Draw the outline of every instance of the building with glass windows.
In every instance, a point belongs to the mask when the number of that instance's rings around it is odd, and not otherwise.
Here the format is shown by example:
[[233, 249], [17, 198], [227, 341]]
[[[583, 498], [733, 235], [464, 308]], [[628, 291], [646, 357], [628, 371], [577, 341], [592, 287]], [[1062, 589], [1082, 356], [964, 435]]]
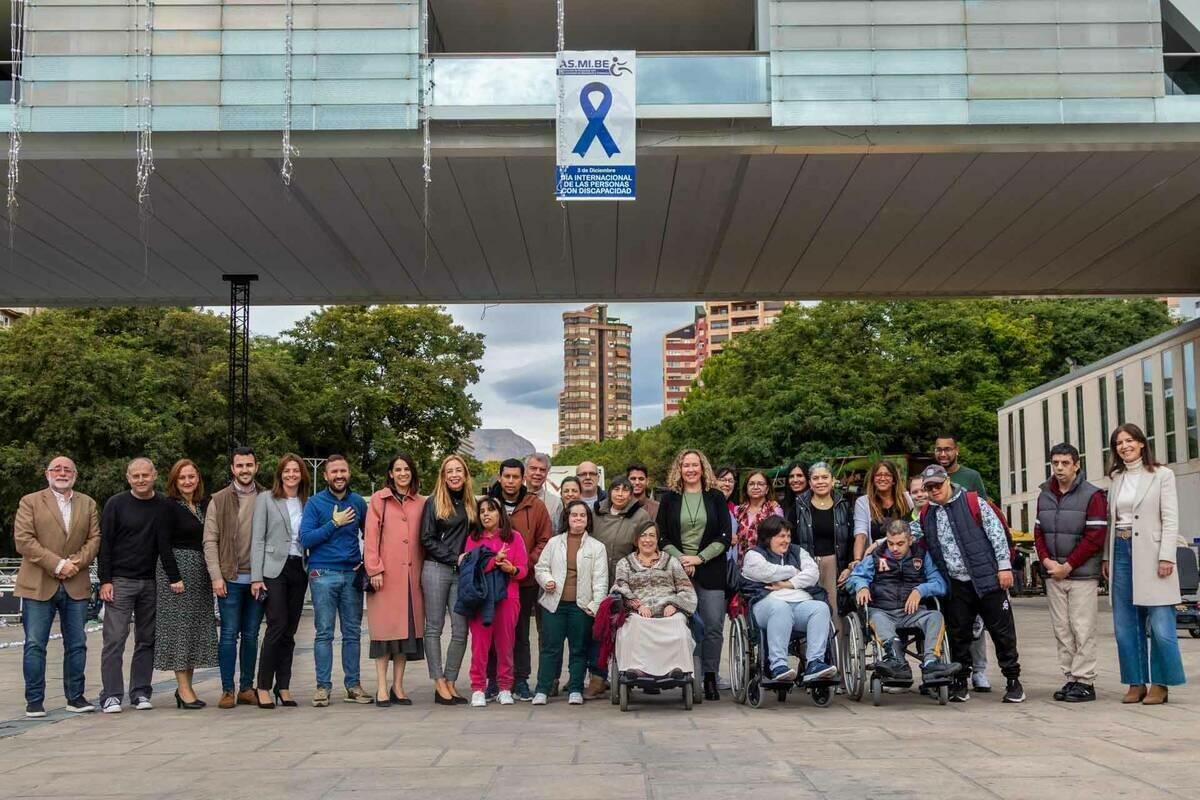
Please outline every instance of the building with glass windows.
[[1014, 527], [1031, 531], [1040, 487], [1050, 476], [1049, 449], [1064, 440], [1079, 449], [1086, 479], [1106, 489], [1110, 462], [1109, 438], [1114, 427], [1130, 421], [1143, 429], [1158, 461], [1167, 465], [1177, 474], [1181, 532], [1188, 541], [1200, 536], [1200, 432], [1197, 418], [1198, 392], [1197, 362], [1200, 356], [1200, 320], [1193, 320], [1009, 400], [999, 411], [1001, 505]]
[[[1200, 244], [1200, 2], [1179, 0], [564, 0], [562, 22], [550, 0], [236, 0], [14, 0], [13, 83], [13, 120], [22, 137], [12, 241], [0, 298], [5, 306], [223, 303], [226, 273], [255, 274], [255, 304], [673, 300], [1139, 294], [1194, 297], [1200, 290], [1193, 255]], [[555, 201], [556, 49], [637, 51], [637, 200], [619, 203]]]

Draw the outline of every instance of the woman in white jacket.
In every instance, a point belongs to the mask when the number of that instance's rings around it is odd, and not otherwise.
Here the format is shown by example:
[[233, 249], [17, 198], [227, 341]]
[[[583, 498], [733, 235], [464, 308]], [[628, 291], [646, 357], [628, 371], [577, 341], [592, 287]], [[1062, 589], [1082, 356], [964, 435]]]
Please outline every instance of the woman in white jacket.
[[742, 569], [742, 592], [750, 602], [750, 610], [758, 627], [766, 631], [771, 681], [793, 681], [798, 673], [788, 665], [788, 646], [794, 629], [806, 632], [806, 668], [804, 682], [829, 679], [836, 675], [838, 669], [824, 662], [830, 629], [830, 611], [827, 603], [815, 599], [808, 591], [819, 583], [819, 568], [813, 558], [800, 546], [791, 544], [791, 524], [780, 517], [768, 516], [758, 526], [757, 546], [747, 552]]
[[591, 537], [593, 519], [591, 511], [583, 500], [573, 500], [564, 507], [565, 532], [551, 538], [544, 547], [535, 567], [534, 576], [542, 590], [538, 601], [543, 608], [539, 670], [533, 705], [545, 705], [552, 685], [559, 676], [565, 639], [569, 647], [567, 690], [570, 704], [582, 704], [584, 679], [587, 665], [587, 636], [598, 608], [607, 595], [609, 584], [607, 552], [603, 544]]

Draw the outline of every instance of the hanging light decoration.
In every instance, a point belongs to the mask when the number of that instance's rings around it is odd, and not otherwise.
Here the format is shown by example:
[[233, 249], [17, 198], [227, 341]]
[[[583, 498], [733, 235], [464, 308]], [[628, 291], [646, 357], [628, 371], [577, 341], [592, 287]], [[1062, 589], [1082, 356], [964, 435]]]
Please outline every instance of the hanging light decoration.
[[150, 202], [150, 180], [155, 170], [152, 139], [153, 112], [152, 91], [152, 70], [154, 23], [154, 0], [145, 0], [143, 23], [141, 33], [142, 42], [138, 52], [138, 94], [139, 100], [137, 112], [137, 168], [136, 181], [139, 212], [144, 220], [152, 214]]
[[293, 75], [294, 21], [294, 0], [286, 0], [285, 5], [283, 79], [283, 117], [281, 151], [282, 155], [280, 173], [284, 185], [290, 187], [294, 170], [292, 158], [299, 155], [299, 150], [293, 146], [291, 141], [292, 123]]
[[6, 203], [11, 250], [13, 230], [12, 225], [15, 212], [18, 205], [17, 188], [19, 181], [19, 162], [21, 145], [20, 114], [24, 99], [21, 84], [23, 61], [23, 46], [25, 35], [24, 0], [10, 0], [10, 24], [11, 62], [10, 107], [11, 115], [9, 137], [7, 185], [7, 199]]

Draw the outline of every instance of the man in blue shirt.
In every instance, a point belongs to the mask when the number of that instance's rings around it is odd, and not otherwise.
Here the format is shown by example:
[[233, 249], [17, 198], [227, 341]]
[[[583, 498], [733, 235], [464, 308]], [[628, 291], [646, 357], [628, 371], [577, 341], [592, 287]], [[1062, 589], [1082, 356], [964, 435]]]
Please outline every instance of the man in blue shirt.
[[350, 471], [346, 457], [334, 454], [327, 458], [323, 472], [327, 488], [310, 498], [304, 509], [299, 534], [300, 544], [308, 553], [309, 584], [313, 603], [316, 629], [314, 652], [317, 686], [312, 702], [315, 707], [328, 707], [332, 686], [332, 645], [335, 621], [339, 616], [342, 636], [342, 666], [344, 674], [345, 702], [369, 704], [372, 697], [361, 688], [359, 674], [361, 623], [363, 610], [363, 592], [355, 587], [355, 574], [362, 564], [360, 537], [367, 510], [364, 498], [349, 489]]

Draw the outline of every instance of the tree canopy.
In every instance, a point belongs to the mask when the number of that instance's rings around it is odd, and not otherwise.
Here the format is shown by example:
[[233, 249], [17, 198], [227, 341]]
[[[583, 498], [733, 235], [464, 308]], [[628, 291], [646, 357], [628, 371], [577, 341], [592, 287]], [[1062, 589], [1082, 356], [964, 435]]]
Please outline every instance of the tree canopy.
[[[123, 488], [126, 461], [141, 454], [153, 459], [163, 479], [172, 462], [184, 456], [197, 462], [210, 491], [226, 484], [227, 318], [181, 307], [47, 310], [0, 331], [0, 524], [8, 531], [20, 496], [45, 486], [42, 471], [51, 456], [62, 453], [74, 459], [79, 469], [78, 489], [102, 502]], [[267, 481], [279, 455], [288, 451], [319, 458], [338, 451], [350, 459], [355, 487], [365, 491], [380, 484], [388, 460], [397, 449], [409, 449], [424, 474], [478, 425], [479, 405], [466, 392], [479, 378], [484, 347], [482, 335], [465, 332], [439, 307], [342, 307], [317, 310], [281, 337], [255, 337], [251, 344], [249, 441], [260, 455], [260, 479]], [[0, 555], [12, 554], [12, 537], [1, 537]]]
[[1150, 300], [1042, 300], [828, 302], [788, 308], [772, 326], [743, 335], [706, 363], [698, 385], [686, 396], [678, 415], [618, 441], [564, 447], [557, 457], [563, 464], [593, 459], [615, 477], [631, 459], [644, 461], [659, 482], [672, 455], [684, 447], [699, 447], [716, 463], [772, 467], [797, 457], [806, 460], [850, 455], [929, 454], [937, 431], [952, 431], [959, 439], [962, 461], [980, 470], [992, 491], [997, 488], [998, 452], [996, 409], [1009, 398], [1171, 327], [1173, 323], [1163, 303]]

